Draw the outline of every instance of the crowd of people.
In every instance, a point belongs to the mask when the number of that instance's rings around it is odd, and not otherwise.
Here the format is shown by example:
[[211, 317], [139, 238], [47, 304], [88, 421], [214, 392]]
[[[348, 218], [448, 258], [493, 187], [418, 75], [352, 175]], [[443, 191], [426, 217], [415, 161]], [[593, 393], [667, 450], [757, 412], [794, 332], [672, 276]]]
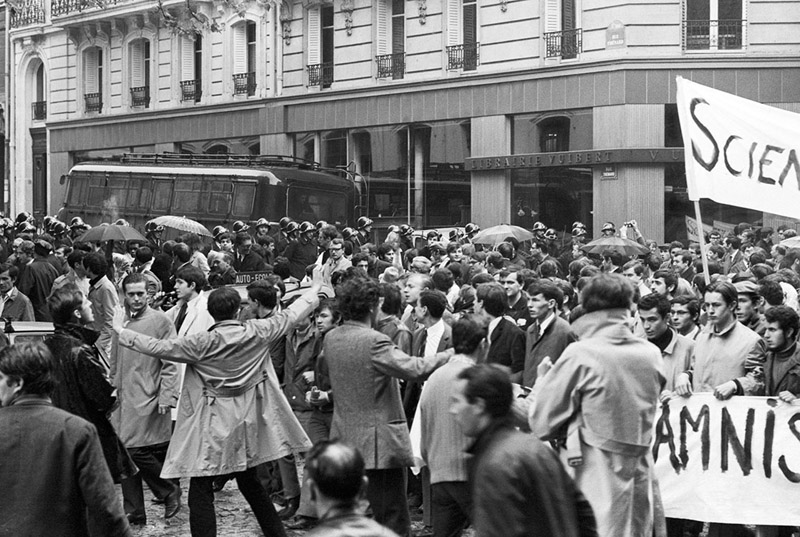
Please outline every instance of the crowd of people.
[[[478, 537], [527, 535], [600, 536], [700, 535], [703, 521], [664, 519], [650, 449], [654, 419], [662, 401], [708, 391], [721, 400], [741, 395], [769, 395], [790, 403], [800, 396], [800, 356], [797, 352], [800, 250], [779, 245], [796, 231], [741, 224], [728, 236], [712, 230], [702, 251], [698, 243], [647, 241], [634, 221], [602, 225], [601, 237], [629, 236], [643, 254], [613, 248], [587, 255], [588, 231], [579, 221], [566, 238], [537, 221], [530, 239], [481, 240], [479, 225], [419, 237], [411, 226], [391, 226], [379, 242], [371, 220], [362, 216], [353, 228], [286, 219], [214, 227], [211, 245], [191, 232], [163, 241], [164, 228], [148, 222], [143, 240], [100, 245], [79, 240], [89, 226], [77, 217], [67, 224], [47, 216], [40, 224], [26, 213], [0, 222], [0, 318], [52, 322], [56, 331], [41, 343], [6, 344], [0, 357], [0, 457], [19, 464], [0, 464], [0, 534], [44, 534], [55, 524], [71, 535], [130, 535], [130, 526], [147, 524], [143, 483], [169, 519], [183, 508], [181, 480], [189, 479], [187, 503], [192, 536], [217, 536], [214, 494], [234, 479], [266, 536], [285, 536], [285, 528], [309, 530], [309, 535], [410, 535], [411, 513], [419, 508], [432, 536], [455, 537], [471, 525]], [[713, 537], [742, 534], [742, 526], [713, 523], [709, 531]], [[790, 536], [794, 528], [757, 527], [760, 536]], [[261, 276], [240, 292], [233, 285], [243, 271]], [[113, 483], [121, 483], [122, 506], [115, 498]]]

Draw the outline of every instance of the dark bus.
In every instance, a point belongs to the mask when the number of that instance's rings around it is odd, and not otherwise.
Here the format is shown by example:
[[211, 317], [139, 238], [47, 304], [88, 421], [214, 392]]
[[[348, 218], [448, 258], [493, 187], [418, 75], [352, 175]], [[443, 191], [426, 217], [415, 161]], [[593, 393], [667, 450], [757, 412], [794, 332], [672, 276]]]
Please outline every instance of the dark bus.
[[62, 180], [67, 180], [66, 199], [58, 217], [67, 223], [76, 215], [92, 226], [122, 218], [141, 229], [146, 221], [161, 215], [183, 216], [200, 222], [210, 229], [218, 224], [228, 226], [236, 220], [252, 222], [262, 217], [274, 222], [286, 215], [297, 221], [324, 221], [341, 226], [353, 225], [358, 216], [355, 212], [358, 206], [358, 185], [345, 170], [323, 168], [316, 163], [292, 157], [237, 155], [128, 154], [76, 164]]

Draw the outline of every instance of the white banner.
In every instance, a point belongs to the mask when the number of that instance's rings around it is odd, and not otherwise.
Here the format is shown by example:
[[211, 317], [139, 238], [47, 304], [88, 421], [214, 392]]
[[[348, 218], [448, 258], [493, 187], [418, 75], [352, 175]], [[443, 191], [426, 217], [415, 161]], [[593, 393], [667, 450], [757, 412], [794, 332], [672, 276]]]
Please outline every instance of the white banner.
[[783, 403], [775, 398], [759, 397], [734, 397], [727, 401], [719, 401], [711, 394], [695, 394], [688, 398], [676, 397], [662, 408], [657, 421], [653, 450], [656, 471], [666, 516], [712, 522], [794, 526], [800, 524], [800, 405]]
[[800, 115], [751, 101], [677, 77], [677, 103], [685, 150], [685, 161], [689, 199], [695, 201], [705, 197], [721, 203], [768, 212], [794, 218], [800, 217]]

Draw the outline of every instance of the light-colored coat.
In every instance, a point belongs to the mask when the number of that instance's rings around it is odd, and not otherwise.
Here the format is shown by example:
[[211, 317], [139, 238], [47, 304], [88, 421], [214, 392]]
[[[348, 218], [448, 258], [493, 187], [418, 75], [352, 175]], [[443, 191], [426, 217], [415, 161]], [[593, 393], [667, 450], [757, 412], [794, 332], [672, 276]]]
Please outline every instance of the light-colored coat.
[[[112, 422], [126, 448], [157, 445], [169, 442], [172, 431], [172, 421], [169, 414], [158, 414], [158, 405], [177, 406], [179, 390], [179, 373], [177, 364], [142, 354], [132, 349], [120, 346], [116, 334], [112, 341], [111, 366], [110, 375], [117, 389], [119, 405], [112, 416]], [[127, 329], [159, 339], [171, 339], [176, 337], [175, 329], [164, 313], [148, 307], [138, 317], [128, 320]]]
[[600, 537], [634, 537], [652, 535], [655, 516], [653, 462], [649, 449], [660, 392], [665, 383], [661, 353], [655, 345], [634, 336], [628, 327], [629, 314], [624, 308], [587, 313], [571, 326], [580, 340], [567, 347], [548, 374], [538, 380], [531, 395], [533, 402], [530, 408], [529, 419], [532, 432], [544, 441], [559, 438], [567, 428], [578, 428], [583, 465], [572, 468], [576, 483], [594, 509]]
[[299, 316], [308, 315], [315, 305], [301, 298], [276, 316], [261, 320], [219, 322], [209, 331], [169, 340], [158, 340], [124, 329], [119, 336], [120, 344], [160, 358], [187, 364], [177, 422], [161, 477], [168, 478], [222, 475], [241, 471], [284, 456], [296, 451], [307, 451], [311, 444], [281, 391], [269, 353], [269, 343], [287, 333]]

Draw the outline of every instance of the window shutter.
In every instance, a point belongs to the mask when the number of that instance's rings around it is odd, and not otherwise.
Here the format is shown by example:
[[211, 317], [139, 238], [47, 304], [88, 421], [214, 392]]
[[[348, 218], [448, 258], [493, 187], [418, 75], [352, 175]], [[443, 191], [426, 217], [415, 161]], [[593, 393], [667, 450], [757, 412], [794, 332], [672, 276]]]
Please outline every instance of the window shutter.
[[140, 40], [130, 44], [130, 56], [131, 78], [130, 87], [140, 87], [144, 85], [144, 74], [143, 70], [144, 59], [143, 42]]
[[389, 34], [390, 16], [388, 3], [392, 0], [376, 0], [376, 31], [377, 53], [379, 55], [384, 55], [389, 53]]
[[564, 31], [568, 30], [572, 30], [576, 28], [575, 11], [575, 0], [562, 0], [562, 28]]
[[181, 81], [195, 80], [194, 57], [194, 41], [184, 36], [179, 39], [181, 39]]
[[247, 58], [246, 23], [240, 23], [233, 27], [233, 74], [241, 74], [247, 72]]
[[94, 47], [87, 49], [84, 53], [84, 93], [86, 94], [99, 93], [98, 68], [98, 48]]
[[[405, 16], [404, 12], [395, 12], [393, 7], [392, 18], [392, 53], [400, 53], [404, 52], [405, 46]], [[393, 5], [398, 5], [402, 8], [402, 2], [405, 0], [400, 0], [399, 2], [395, 1]]]
[[461, 44], [460, 25], [460, 18], [461, 0], [448, 0], [447, 7], [447, 27], [448, 33], [447, 42], [448, 46], [452, 46]]
[[476, 24], [477, 26], [476, 16], [477, 4], [473, 2], [468, 4], [465, 3], [463, 7], [463, 44], [475, 44], [477, 41], [477, 31]]
[[321, 63], [321, 46], [321, 11], [319, 6], [308, 9], [308, 65], [316, 65]]
[[553, 32], [557, 32], [561, 30], [561, 22], [559, 0], [545, 0], [544, 4], [545, 6], [545, 33]]

